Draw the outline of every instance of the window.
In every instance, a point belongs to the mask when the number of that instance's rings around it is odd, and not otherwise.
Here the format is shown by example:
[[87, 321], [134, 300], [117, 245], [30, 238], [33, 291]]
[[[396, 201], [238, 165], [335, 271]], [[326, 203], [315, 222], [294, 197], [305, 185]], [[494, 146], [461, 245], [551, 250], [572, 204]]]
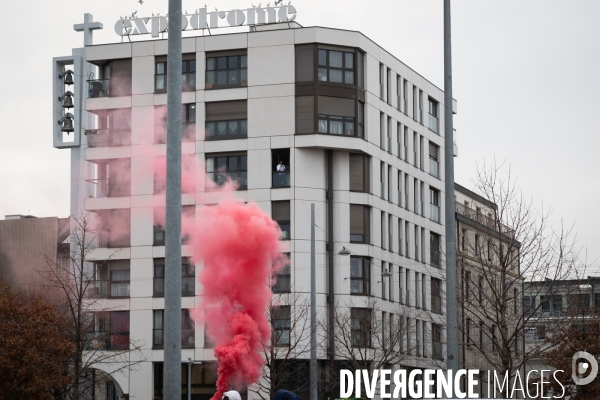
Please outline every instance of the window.
[[364, 308], [351, 308], [351, 344], [355, 347], [371, 347], [371, 316], [372, 310]]
[[213, 182], [222, 187], [227, 181], [228, 179], [238, 184], [238, 190], [243, 190], [247, 189], [247, 154], [241, 154], [238, 155], [207, 156], [206, 161], [207, 169], [206, 167], [207, 174]]
[[[192, 91], [196, 90], [196, 65], [195, 54], [183, 55], [182, 66], [182, 91]], [[155, 92], [167, 92], [167, 56], [161, 56], [156, 58], [155, 69]]]
[[438, 125], [438, 102], [431, 98], [429, 98], [428, 101], [428, 128], [434, 132], [437, 133], [439, 132]]
[[435, 222], [439, 223], [440, 221], [440, 194], [439, 190], [436, 189], [430, 186], [430, 219]]
[[397, 178], [398, 198], [398, 203], [396, 204], [400, 207], [402, 207], [402, 200], [403, 196], [402, 191], [402, 173], [399, 169], [398, 171]]
[[402, 111], [403, 110], [402, 105], [402, 79], [400, 75], [397, 75], [396, 84], [397, 82], [397, 107], [398, 111]]
[[478, 300], [480, 305], [483, 304], [483, 283], [484, 277], [480, 275], [478, 279]]
[[497, 347], [496, 330], [496, 325], [492, 325], [492, 351], [496, 352], [497, 351]]
[[472, 343], [471, 338], [471, 319], [469, 318], [467, 318], [466, 323], [466, 344], [469, 345]]
[[349, 171], [350, 187], [350, 191], [363, 192], [369, 192], [369, 160], [368, 156], [361, 154], [349, 153]]
[[357, 130], [358, 128], [357, 136], [361, 138], [364, 138], [364, 103], [360, 101], [358, 103], [358, 120], [357, 126], [358, 124]]
[[361, 257], [355, 256], [351, 256], [350, 261], [350, 282], [351, 294], [364, 295], [370, 295], [370, 263], [369, 259]]
[[[111, 266], [110, 277], [110, 295], [112, 298], [117, 297], [130, 297], [130, 269], [125, 269], [113, 270]], [[129, 266], [129, 262], [126, 262], [128, 268]]]
[[442, 359], [442, 330], [441, 326], [436, 324], [432, 324], [432, 354], [433, 358], [438, 359]]
[[129, 348], [130, 338], [130, 315], [129, 311], [112, 311], [108, 312], [100, 312], [95, 314], [94, 331], [86, 345], [86, 349], [91, 350], [125, 350]]
[[404, 204], [405, 202], [404, 206], [408, 211], [409, 209], [409, 175], [407, 174], [405, 174], [404, 185]]
[[398, 218], [398, 252], [401, 256], [404, 254], [403, 247], [403, 224], [402, 219]]
[[467, 230], [463, 229], [462, 231], [461, 229], [461, 235], [460, 240], [461, 246], [461, 250], [464, 251], [466, 250], [466, 238]]
[[431, 278], [430, 282], [431, 288], [431, 310], [435, 313], [442, 314], [442, 286], [441, 288], [442, 283], [440, 279], [435, 278]]
[[218, 89], [244, 87], [248, 86], [247, 69], [247, 54], [233, 54], [229, 52], [214, 55], [208, 52], [206, 62], [206, 84], [205, 88], [208, 90], [213, 89]]
[[103, 160], [96, 163], [97, 179], [87, 181], [94, 185], [94, 197], [98, 198], [103, 197], [123, 197], [130, 196], [131, 190], [131, 158], [121, 158], [123, 159]]
[[386, 270], [386, 262], [382, 262], [381, 265], [380, 275], [381, 289], [381, 297], [384, 301], [385, 300], [387, 299], [387, 295], [386, 288], [384, 273]]
[[318, 80], [335, 83], [354, 84], [355, 82], [354, 52], [348, 52], [320, 49], [318, 51]]
[[385, 199], [385, 191], [384, 187], [385, 183], [385, 164], [384, 162], [380, 162], [380, 197], [383, 199]]
[[278, 223], [282, 233], [281, 240], [291, 240], [291, 225], [290, 204], [290, 200], [284, 201], [272, 201], [272, 218]]
[[488, 240], [487, 243], [487, 257], [488, 261], [492, 261], [492, 257], [493, 253], [492, 248], [492, 244], [491, 240]]
[[388, 166], [387, 181], [387, 188], [388, 186], [387, 195], [387, 200], [390, 202], [394, 201], [393, 200], [392, 187], [393, 187], [392, 172], [392, 167], [390, 166]]
[[272, 188], [285, 187], [290, 187], [290, 149], [274, 149], [271, 150], [272, 176]]
[[[195, 141], [196, 115], [196, 104], [182, 104], [182, 141], [185, 142]], [[154, 143], [161, 144], [166, 143], [167, 133], [167, 107], [163, 105], [154, 107]]]
[[384, 97], [384, 69], [385, 69], [384, 65], [380, 63], [379, 70], [379, 77], [380, 93], [380, 97], [383, 101]]
[[[291, 288], [291, 269], [290, 264], [288, 261], [283, 268], [275, 275], [275, 279], [276, 279], [275, 283], [272, 287], [272, 291], [276, 293], [285, 293], [290, 292]], [[291, 254], [287, 253], [288, 260]]]
[[419, 231], [419, 227], [415, 225], [414, 228], [414, 242], [415, 246], [414, 255], [414, 259], [417, 261], [419, 261], [420, 254], [419, 247], [419, 236], [420, 238]]
[[475, 255], [479, 255], [481, 254], [480, 239], [479, 235], [477, 233], [475, 236]]
[[386, 236], [386, 228], [385, 230], [386, 217], [385, 212], [381, 212], [381, 220], [380, 224], [381, 230], [381, 235], [380, 239], [381, 243], [381, 248], [386, 251], [386, 241], [387, 243]]
[[408, 83], [406, 79], [403, 79], [403, 88], [402, 86], [403, 92], [402, 90], [403, 96], [403, 110], [402, 110], [405, 115], [408, 115]]
[[319, 114], [318, 118], [318, 132], [331, 134], [342, 135], [355, 136], [354, 127], [355, 125], [353, 117], [347, 117]]
[[102, 299], [111, 298], [125, 298], [130, 296], [130, 260], [113, 260], [105, 263], [98, 263], [94, 264], [95, 269], [94, 274], [94, 279], [90, 281], [85, 293], [88, 298]]
[[408, 258], [410, 258], [410, 254], [409, 249], [410, 249], [409, 244], [409, 222], [407, 221], [405, 221], [405, 248], [406, 254], [404, 255]]
[[513, 288], [513, 313], [516, 315], [518, 311], [518, 290], [517, 288]]
[[111, 210], [97, 210], [96, 213], [100, 220], [97, 236], [98, 242], [98, 247], [117, 248], [130, 247], [130, 243], [131, 209], [113, 209]]
[[440, 235], [434, 233], [430, 233], [430, 264], [435, 267], [439, 268], [441, 267], [441, 263], [440, 240]]
[[479, 348], [482, 349], [483, 349], [483, 344], [484, 330], [484, 326], [483, 321], [480, 320], [479, 323]]
[[206, 120], [205, 124], [207, 140], [216, 140], [231, 139], [246, 138], [248, 133], [247, 118], [247, 100], [240, 101], [214, 102], [206, 102]]
[[410, 298], [410, 289], [409, 291], [410, 285], [410, 274], [411, 274], [410, 270], [406, 269], [405, 270], [405, 283], [406, 293], [405, 300], [405, 304], [409, 306], [411, 305]]
[[584, 294], [568, 294], [568, 305], [569, 311], [579, 313], [587, 312], [590, 307], [591, 296], [588, 292]]
[[404, 127], [404, 138], [403, 143], [404, 147], [403, 160], [408, 163], [409, 162], [408, 157], [408, 128], [406, 127]]
[[[185, 309], [181, 311], [181, 348], [195, 348], [195, 325], [190, 315], [189, 310]], [[164, 310], [153, 310], [153, 348], [163, 348], [164, 344]]]
[[[195, 265], [187, 258], [183, 258], [181, 268], [182, 285], [181, 283], [182, 296], [186, 297], [195, 295]], [[165, 259], [154, 259], [153, 297], [164, 297]]]
[[439, 178], [439, 147], [433, 143], [429, 141], [429, 174], [434, 177]]
[[131, 108], [123, 108], [101, 111], [97, 111], [98, 119], [98, 129], [90, 130], [87, 135], [87, 143], [89, 147], [114, 147], [127, 146], [131, 145], [131, 125], [132, 117]]
[[370, 242], [369, 237], [369, 228], [370, 224], [369, 217], [369, 207], [361, 205], [350, 205], [350, 242], [366, 243], [368, 244]]
[[391, 253], [393, 250], [393, 217], [390, 213], [388, 216], [388, 249]]
[[464, 296], [466, 300], [469, 300], [470, 296], [471, 289], [470, 284], [471, 286], [471, 274], [469, 271], [465, 271], [464, 274], [464, 284], [463, 282], [464, 288]]
[[272, 342], [277, 346], [290, 346], [291, 317], [290, 312], [290, 306], [280, 306], [271, 308], [272, 338]]

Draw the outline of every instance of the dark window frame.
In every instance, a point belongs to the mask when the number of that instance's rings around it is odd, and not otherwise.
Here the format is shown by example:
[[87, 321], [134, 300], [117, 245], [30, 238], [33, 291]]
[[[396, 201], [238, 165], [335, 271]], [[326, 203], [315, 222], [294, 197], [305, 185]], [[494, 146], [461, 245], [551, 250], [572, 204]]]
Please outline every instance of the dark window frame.
[[[183, 92], [196, 90], [196, 59], [182, 60], [182, 90]], [[154, 93], [167, 93], [167, 69], [168, 71], [167, 61], [162, 59], [158, 61], [155, 61], [154, 78]], [[158, 82], [160, 77], [162, 77], [164, 88], [159, 88]], [[159, 73], [159, 67], [161, 72], [163, 73]]]
[[[187, 258], [183, 256], [181, 264], [181, 273], [182, 283], [181, 290], [182, 290], [181, 297], [195, 297], [195, 265]], [[165, 262], [165, 258], [155, 258], [153, 261], [153, 297], [160, 298], [164, 297]], [[159, 290], [160, 287], [163, 290]]]
[[[206, 155], [206, 172], [210, 179], [219, 186], [223, 186], [229, 178], [231, 180], [231, 172], [229, 168], [231, 158], [238, 157], [236, 163], [238, 167], [235, 171], [236, 174], [240, 174], [240, 178], [235, 177], [239, 185], [237, 190], [247, 190], [248, 170], [247, 153], [239, 154], [213, 154], [215, 153]], [[209, 160], [217, 160], [221, 157], [226, 159], [225, 165], [226, 169], [222, 171], [219, 171], [218, 162], [213, 161], [212, 168], [209, 164]], [[244, 169], [244, 164], [246, 168]]]
[[[181, 329], [181, 347], [184, 349], [195, 349], [195, 323], [190, 314], [189, 309], [181, 309], [181, 320], [182, 324]], [[153, 349], [160, 349], [164, 348], [164, 309], [155, 309], [153, 312], [153, 323], [152, 346]], [[157, 324], [157, 315], [161, 315], [161, 325]]]
[[274, 346], [281, 347], [286, 347], [291, 345], [291, 307], [287, 304], [282, 306], [275, 306], [271, 307], [272, 342]]
[[[357, 76], [356, 75], [356, 53], [339, 50], [323, 49], [319, 48], [317, 52], [317, 79], [320, 83], [323, 82], [352, 86], [356, 85]], [[342, 67], [332, 66], [330, 64], [330, 56], [331, 52], [341, 53], [342, 61]], [[331, 81], [331, 71], [340, 71], [342, 78], [342, 82]], [[351, 67], [347, 65], [347, 55], [351, 55], [352, 59]], [[352, 72], [352, 82], [347, 82], [346, 74]], [[322, 63], [321, 55], [325, 53], [325, 62]], [[325, 79], [321, 79], [323, 70], [325, 73]]]
[[[248, 59], [247, 52], [243, 51], [238, 54], [225, 54], [221, 55], [217, 54], [206, 56], [205, 87], [206, 90], [215, 90], [233, 88], [240, 88], [248, 86]], [[224, 73], [226, 83], [217, 83], [219, 77], [219, 73]], [[230, 82], [234, 74], [239, 82], [232, 83]], [[230, 67], [234, 57], [235, 58], [236, 67]], [[214, 65], [211, 66], [211, 60], [214, 60]]]
[[[351, 117], [347, 117], [331, 115], [318, 114], [318, 134], [327, 134], [339, 136], [343, 136], [356, 137], [356, 125], [355, 118]], [[342, 124], [342, 133], [336, 133], [331, 131], [332, 121], [337, 122]], [[322, 126], [322, 121], [325, 125], [325, 130], [323, 131], [321, 130]], [[352, 134], [348, 134], [349, 128], [350, 126]]]
[[[369, 258], [358, 256], [350, 256], [350, 294], [354, 295], [371, 296], [371, 291], [370, 266], [371, 263]], [[360, 276], [354, 276], [353, 267], [358, 267], [358, 271], [360, 272]], [[362, 284], [362, 290], [358, 290], [360, 285], [355, 285], [356, 282]], [[358, 265], [353, 265], [353, 263], [358, 263]]]
[[351, 310], [351, 316], [350, 320], [351, 328], [351, 347], [371, 348], [372, 344], [372, 314], [373, 310], [369, 308], [353, 308]]

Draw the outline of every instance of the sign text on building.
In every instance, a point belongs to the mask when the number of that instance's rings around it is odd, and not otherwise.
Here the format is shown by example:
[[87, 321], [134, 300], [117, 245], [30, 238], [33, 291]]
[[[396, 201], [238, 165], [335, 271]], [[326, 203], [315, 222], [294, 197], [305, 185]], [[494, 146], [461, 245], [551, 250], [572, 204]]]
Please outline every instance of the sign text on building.
[[[296, 10], [294, 6], [290, 5], [286, 6], [258, 8], [252, 8], [245, 10], [217, 11], [207, 12], [207, 8], [202, 8], [191, 14], [186, 14], [182, 16], [182, 30], [193, 30], [219, 28], [219, 20], [225, 20], [230, 27], [235, 27], [245, 25], [253, 26], [251, 25], [271, 24], [279, 22], [290, 22], [295, 20], [296, 16]], [[120, 36], [124, 36], [150, 34], [154, 37], [167, 30], [168, 20], [166, 16], [155, 16], [130, 19], [123, 19], [116, 22], [115, 27], [115, 32]]]

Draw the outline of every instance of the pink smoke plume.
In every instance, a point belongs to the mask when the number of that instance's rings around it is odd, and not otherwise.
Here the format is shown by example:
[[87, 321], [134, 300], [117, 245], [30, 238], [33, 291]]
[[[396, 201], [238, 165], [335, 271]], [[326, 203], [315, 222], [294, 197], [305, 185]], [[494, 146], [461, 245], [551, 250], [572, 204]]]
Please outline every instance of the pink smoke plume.
[[279, 227], [269, 215], [260, 210], [256, 204], [244, 204], [228, 198], [215, 206], [202, 208], [199, 228], [194, 243], [194, 254], [205, 262], [199, 279], [203, 286], [203, 300], [195, 314], [204, 317], [208, 329], [207, 334], [216, 343], [214, 353], [218, 361], [217, 393], [213, 396], [213, 400], [218, 400], [230, 385], [239, 388], [257, 381], [264, 361], [260, 353], [263, 343], [270, 339], [271, 331], [265, 308], [271, 298], [269, 280], [274, 271], [283, 267], [284, 257], [281, 252]]
[[[182, 214], [182, 235], [190, 236], [194, 262], [203, 262], [204, 266], [198, 280], [203, 286], [202, 303], [191, 313], [195, 321], [204, 320], [209, 338], [215, 343], [214, 353], [218, 363], [217, 391], [212, 399], [219, 400], [230, 387], [243, 388], [257, 381], [264, 362], [261, 352], [264, 343], [269, 342], [271, 335], [271, 327], [267, 317], [266, 308], [271, 299], [270, 279], [273, 274], [281, 269], [288, 260], [283, 254], [280, 240], [281, 232], [277, 223], [254, 203], [246, 204], [234, 198], [237, 183], [229, 181], [221, 188], [207, 177], [202, 166], [193, 158], [183, 157], [182, 164], [182, 192], [193, 193], [198, 186], [219, 198], [217, 205], [204, 206], [194, 215]], [[165, 171], [164, 158], [157, 158], [154, 165], [156, 180], [164, 180]], [[159, 214], [154, 217], [162, 224], [164, 220], [164, 208], [159, 208]]]

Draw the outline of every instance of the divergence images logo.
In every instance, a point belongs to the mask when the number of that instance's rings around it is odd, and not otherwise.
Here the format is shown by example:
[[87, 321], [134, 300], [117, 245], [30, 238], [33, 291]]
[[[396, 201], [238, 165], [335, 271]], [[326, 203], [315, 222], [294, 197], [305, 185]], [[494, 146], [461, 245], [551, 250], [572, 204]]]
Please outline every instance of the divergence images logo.
[[[574, 354], [572, 358], [572, 379], [576, 385], [586, 385], [590, 383], [595, 379], [598, 374], [598, 363], [594, 357], [590, 354], [583, 351], [579, 351]], [[587, 377], [583, 378], [579, 378], [577, 374], [582, 375], [590, 371], [590, 365], [591, 367], [591, 371]], [[584, 359], [588, 362], [577, 362], [578, 359]]]

